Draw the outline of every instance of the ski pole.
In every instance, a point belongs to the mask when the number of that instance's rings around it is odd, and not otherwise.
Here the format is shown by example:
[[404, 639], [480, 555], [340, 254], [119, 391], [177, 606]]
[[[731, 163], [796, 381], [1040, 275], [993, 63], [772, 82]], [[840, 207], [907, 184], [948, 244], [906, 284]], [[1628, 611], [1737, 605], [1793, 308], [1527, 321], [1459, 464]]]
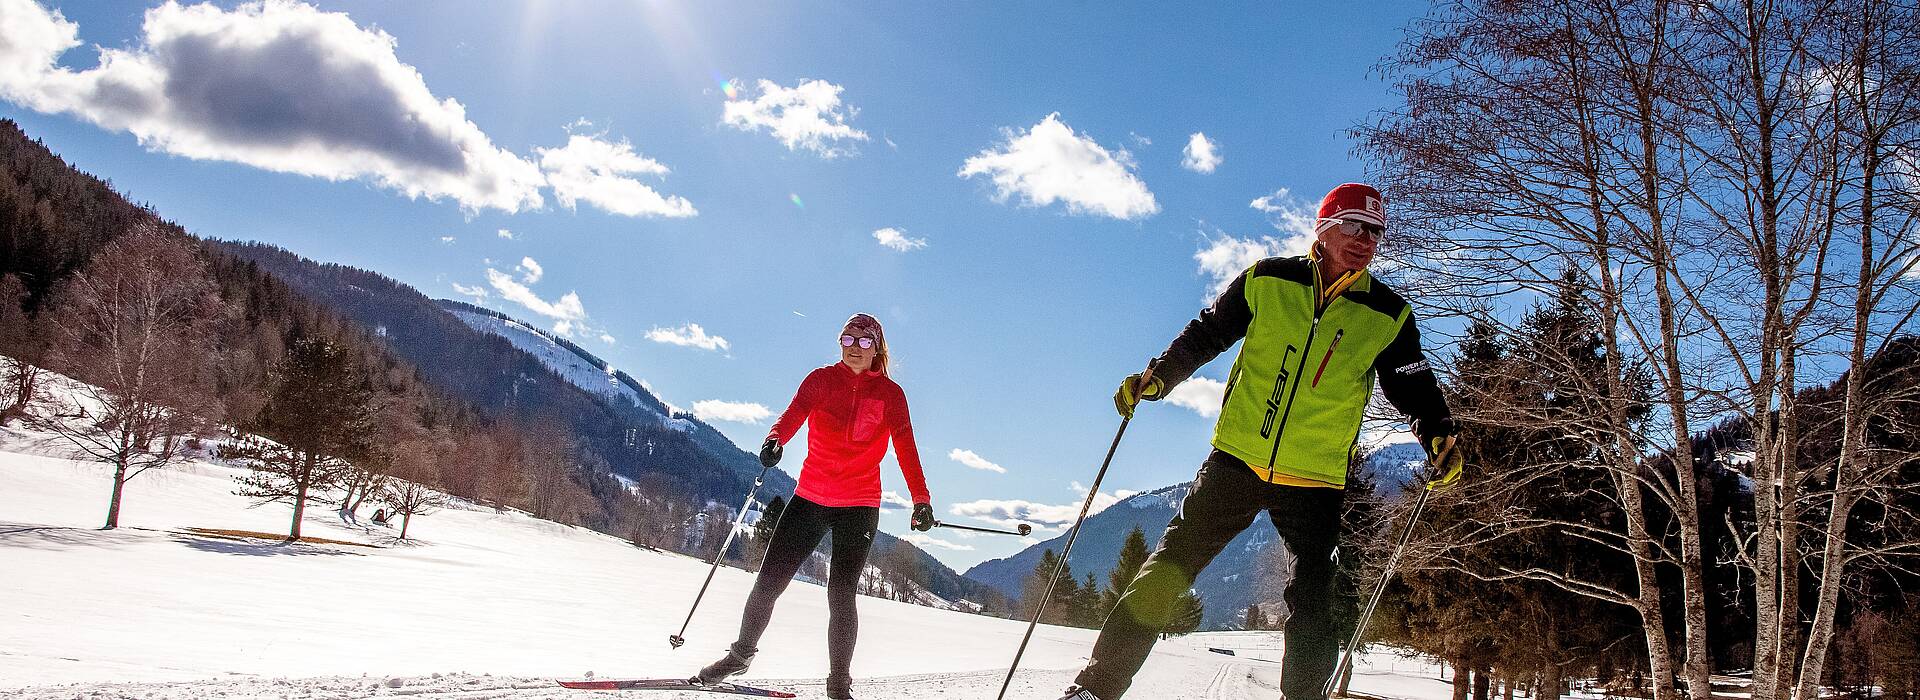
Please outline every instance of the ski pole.
[[[1046, 589], [1038, 603], [998, 694], [995, 700], [1004, 700], [1019, 664], [1065, 566], [1080, 528], [1099, 492], [1099, 488], [1132, 416], [1124, 416], [1112, 441], [1101, 466], [1094, 479], [1073, 526], [1069, 531], [1057, 564], [1048, 580]], [[1145, 384], [1152, 376], [1152, 365], [1142, 375], [1141, 383]]]
[[958, 525], [935, 520], [934, 526], [939, 527], [995, 534], [1002, 534], [1024, 536], [1031, 534], [1032, 528], [1030, 524], [1022, 523], [1017, 526], [1017, 531], [1013, 531]]
[[715, 554], [711, 566], [679, 632], [669, 637], [670, 646], [676, 650], [685, 643], [683, 636], [717, 570], [724, 555], [734, 538], [749, 509], [755, 502], [754, 498], [767, 473], [772, 467], [768, 464], [756, 477], [739, 514], [734, 521], [721, 545]]
[[1404, 550], [1433, 490], [1431, 487], [1422, 489], [1413, 506], [1407, 522], [1366, 606], [1358, 620], [1354, 631], [1345, 652], [1327, 682], [1323, 693], [1331, 697], [1341, 675], [1352, 662], [1365, 629], [1378, 604]]

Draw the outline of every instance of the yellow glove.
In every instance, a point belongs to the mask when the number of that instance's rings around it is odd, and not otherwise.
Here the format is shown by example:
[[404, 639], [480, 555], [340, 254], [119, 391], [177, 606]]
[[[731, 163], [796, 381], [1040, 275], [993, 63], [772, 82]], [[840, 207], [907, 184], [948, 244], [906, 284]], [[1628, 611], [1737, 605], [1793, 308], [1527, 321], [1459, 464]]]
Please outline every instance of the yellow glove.
[[1430, 438], [1424, 446], [1428, 455], [1427, 479], [1426, 488], [1435, 490], [1449, 488], [1461, 480], [1464, 466], [1464, 450], [1456, 436], [1449, 436]]
[[1130, 419], [1138, 402], [1142, 400], [1157, 401], [1164, 396], [1164, 383], [1160, 378], [1152, 376], [1150, 372], [1129, 375], [1122, 383], [1114, 396], [1114, 401], [1117, 412], [1124, 418]]

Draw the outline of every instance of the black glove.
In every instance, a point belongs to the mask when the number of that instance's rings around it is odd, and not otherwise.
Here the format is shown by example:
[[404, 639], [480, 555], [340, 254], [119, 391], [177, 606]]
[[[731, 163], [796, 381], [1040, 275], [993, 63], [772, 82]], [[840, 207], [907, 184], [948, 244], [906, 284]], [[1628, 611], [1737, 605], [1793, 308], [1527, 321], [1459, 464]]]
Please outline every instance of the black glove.
[[918, 531], [929, 531], [934, 527], [935, 519], [933, 510], [929, 503], [918, 503], [914, 505], [910, 527]]
[[777, 437], [769, 436], [761, 447], [759, 458], [764, 468], [771, 468], [778, 464], [783, 454], [783, 448]]

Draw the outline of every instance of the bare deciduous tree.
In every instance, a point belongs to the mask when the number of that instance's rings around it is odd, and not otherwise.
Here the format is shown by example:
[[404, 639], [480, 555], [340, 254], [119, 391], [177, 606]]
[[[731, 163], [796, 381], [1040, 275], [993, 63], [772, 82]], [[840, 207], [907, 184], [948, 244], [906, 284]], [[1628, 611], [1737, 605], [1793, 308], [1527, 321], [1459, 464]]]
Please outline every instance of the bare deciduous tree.
[[[1907, 488], [1880, 466], [1898, 460], [1867, 450], [1876, 399], [1860, 369], [1906, 329], [1915, 314], [1915, 83], [1920, 21], [1913, 6], [1881, 1], [1691, 3], [1633, 0], [1586, 3], [1455, 0], [1415, 27], [1401, 54], [1388, 62], [1408, 104], [1358, 131], [1366, 150], [1379, 157], [1402, 248], [1393, 252], [1427, 296], [1465, 314], [1515, 293], [1543, 294], [1562, 271], [1575, 271], [1595, 288], [1603, 370], [1585, 373], [1595, 410], [1572, 416], [1478, 416], [1496, 426], [1545, 421], [1592, 447], [1592, 456], [1537, 468], [1606, 471], [1620, 521], [1489, 517], [1480, 529], [1453, 535], [1483, 543], [1544, 528], [1580, 534], [1631, 556], [1637, 579], [1630, 588], [1548, 570], [1477, 571], [1480, 576], [1547, 580], [1572, 592], [1632, 607], [1642, 617], [1655, 696], [1673, 698], [1669, 633], [1682, 642], [1680, 673], [1698, 697], [1709, 688], [1705, 539], [1710, 528], [1734, 528], [1758, 598], [1753, 644], [1756, 700], [1814, 700], [1849, 562], [1870, 556], [1848, 544], [1848, 514], [1857, 502]], [[1703, 523], [1695, 435], [1702, 424], [1735, 419], [1751, 434], [1754, 522]], [[1802, 450], [1824, 408], [1803, 405], [1802, 393], [1849, 368], [1834, 457], [1807, 464]], [[1625, 385], [1637, 366], [1646, 368], [1656, 410], [1646, 422], [1627, 419]], [[1678, 583], [1679, 619], [1668, 620], [1661, 589]], [[1812, 625], [1801, 620], [1801, 591], [1814, 592]], [[1506, 327], [1510, 313], [1495, 307], [1478, 317]], [[1504, 485], [1523, 484], [1537, 475], [1508, 474]], [[1545, 369], [1564, 358], [1529, 357]]]
[[57, 434], [95, 460], [112, 465], [114, 473], [105, 529], [117, 528], [125, 483], [147, 470], [166, 466], [177, 459], [184, 441], [218, 416], [219, 406], [207, 387], [208, 363], [214, 351], [210, 326], [221, 306], [203, 263], [189, 241], [163, 231], [156, 221], [145, 221], [107, 245], [85, 268], [55, 291], [55, 310], [46, 323], [51, 332], [53, 364], [85, 383], [49, 417], [33, 419], [34, 426]]
[[0, 277], [0, 352], [11, 356], [13, 361], [0, 368], [0, 427], [25, 416], [34, 403], [43, 369], [39, 366], [44, 360], [45, 338], [39, 323], [22, 307], [29, 293], [19, 277], [9, 274]]
[[440, 493], [411, 480], [400, 479], [390, 481], [385, 485], [380, 495], [381, 501], [391, 508], [393, 513], [402, 517], [402, 529], [398, 539], [406, 540], [411, 517], [430, 514], [446, 505], [445, 497]]

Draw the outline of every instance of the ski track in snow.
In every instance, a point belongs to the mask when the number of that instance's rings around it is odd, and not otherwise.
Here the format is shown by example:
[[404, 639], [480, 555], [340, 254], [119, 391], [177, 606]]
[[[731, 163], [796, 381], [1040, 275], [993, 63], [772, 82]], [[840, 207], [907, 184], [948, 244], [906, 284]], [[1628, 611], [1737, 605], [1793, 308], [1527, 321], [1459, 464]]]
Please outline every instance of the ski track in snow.
[[[521, 700], [637, 697], [643, 700], [716, 700], [737, 696], [685, 691], [594, 691], [559, 688], [552, 679], [465, 674], [438, 674], [424, 677], [390, 677], [250, 678], [185, 682], [72, 684], [0, 691], [0, 697], [28, 700], [230, 700], [258, 698], [305, 700], [360, 698], [400, 698], [476, 700], [498, 698]], [[1173, 700], [1245, 700], [1280, 697], [1278, 662], [1270, 660], [1210, 654], [1176, 640], [1162, 645], [1129, 691], [1128, 697]], [[983, 700], [996, 694], [1005, 675], [1001, 670], [966, 673], [924, 674], [856, 680], [855, 696], [864, 700]], [[1008, 696], [1024, 700], [1052, 700], [1072, 681], [1073, 670], [1024, 670], [1016, 674]], [[1355, 678], [1356, 689], [1385, 690], [1387, 681], [1425, 683], [1415, 697], [1445, 697], [1449, 684], [1430, 677], [1422, 679], [1364, 664]], [[824, 697], [824, 682], [818, 679], [748, 679], [743, 684], [795, 693], [803, 698]], [[1193, 641], [1239, 645], [1254, 640], [1242, 635], [1200, 634]], [[1267, 645], [1256, 643], [1242, 651], [1255, 651]]]

